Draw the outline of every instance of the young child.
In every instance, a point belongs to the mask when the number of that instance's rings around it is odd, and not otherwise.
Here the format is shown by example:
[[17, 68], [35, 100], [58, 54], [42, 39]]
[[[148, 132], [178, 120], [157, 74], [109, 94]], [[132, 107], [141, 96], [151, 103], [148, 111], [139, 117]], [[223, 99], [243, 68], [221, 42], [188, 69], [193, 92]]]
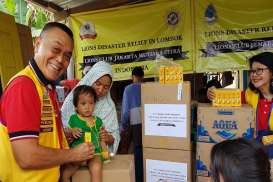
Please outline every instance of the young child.
[[[92, 115], [94, 107], [96, 100], [96, 94], [92, 87], [86, 85], [82, 85], [75, 88], [73, 98], [73, 103], [75, 108], [76, 114], [74, 114], [70, 117], [69, 124], [70, 129], [69, 130], [70, 134], [72, 135], [74, 139], [70, 145], [72, 148], [84, 142], [92, 142], [95, 148], [95, 154], [94, 158], [88, 161], [87, 162], [91, 176], [91, 182], [102, 182], [102, 160], [103, 158], [102, 153], [102, 149], [101, 145], [106, 145], [100, 142], [99, 132], [103, 125], [102, 120], [97, 117]], [[69, 182], [71, 177], [81, 165], [81, 163], [75, 163], [71, 164], [64, 165], [63, 177], [62, 175], [63, 182]]]

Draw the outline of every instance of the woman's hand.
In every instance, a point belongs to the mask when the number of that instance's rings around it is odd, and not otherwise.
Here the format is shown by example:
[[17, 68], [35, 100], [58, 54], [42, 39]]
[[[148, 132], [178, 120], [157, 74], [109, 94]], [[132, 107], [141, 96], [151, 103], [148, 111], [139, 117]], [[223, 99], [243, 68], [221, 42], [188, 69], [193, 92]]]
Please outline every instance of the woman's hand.
[[75, 138], [79, 138], [82, 134], [82, 130], [79, 128], [71, 128], [71, 133], [74, 139]]
[[100, 140], [104, 142], [109, 145], [113, 144], [114, 143], [114, 139], [112, 135], [108, 133], [104, 127], [103, 126], [100, 130]]
[[211, 101], [215, 98], [216, 94], [215, 96], [215, 91], [216, 87], [214, 86], [210, 87], [209, 87], [207, 91], [207, 98]]
[[67, 141], [69, 144], [73, 142], [75, 138], [73, 137], [72, 132], [72, 128], [64, 128], [64, 131]]

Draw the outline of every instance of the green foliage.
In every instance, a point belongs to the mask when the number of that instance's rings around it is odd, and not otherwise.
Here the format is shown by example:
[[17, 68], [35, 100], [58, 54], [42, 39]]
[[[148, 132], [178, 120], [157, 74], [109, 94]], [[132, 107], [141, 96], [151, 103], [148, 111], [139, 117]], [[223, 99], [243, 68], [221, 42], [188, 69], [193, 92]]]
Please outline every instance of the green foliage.
[[39, 29], [43, 28], [43, 27], [48, 21], [48, 17], [47, 17], [45, 12], [41, 10], [38, 10], [36, 16], [35, 15], [35, 20], [32, 24], [32, 26]]
[[25, 24], [32, 27], [33, 28], [37, 29], [41, 29], [49, 20], [50, 22], [50, 13], [43, 9], [38, 7], [36, 7], [29, 5], [28, 11], [27, 11], [25, 20]]
[[16, 5], [16, 10], [14, 15], [15, 17], [15, 21], [19, 23], [24, 24], [25, 22], [26, 14], [28, 9], [27, 8], [27, 4], [25, 0], [14, 0], [14, 1]]
[[0, 11], [11, 15], [14, 16], [16, 22], [19, 23], [24, 24], [25, 22], [25, 16], [27, 12], [27, 4], [25, 0], [0, 0]]
[[23, 24], [30, 26], [31, 25], [31, 21], [33, 18], [34, 14], [33, 10], [34, 11], [32, 8], [28, 8], [25, 18], [25, 23]]
[[6, 12], [11, 15], [14, 15], [15, 14], [16, 6], [16, 5], [13, 0], [5, 0], [5, 4]]
[[30, 26], [36, 29], [41, 29], [50, 19], [50, 13], [39, 7], [31, 5], [33, 4], [29, 4], [24, 0], [0, 0], [0, 11], [7, 13], [14, 16], [17, 23], [24, 24], [28, 26]]
[[0, 10], [1, 12], [5, 12], [5, 8], [4, 1], [0, 1]]

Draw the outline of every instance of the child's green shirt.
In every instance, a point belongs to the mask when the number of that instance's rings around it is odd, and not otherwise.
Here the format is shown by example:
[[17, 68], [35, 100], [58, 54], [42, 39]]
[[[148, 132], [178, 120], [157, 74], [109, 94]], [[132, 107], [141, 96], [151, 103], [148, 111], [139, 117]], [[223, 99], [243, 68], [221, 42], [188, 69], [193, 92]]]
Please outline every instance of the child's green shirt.
[[96, 154], [100, 154], [102, 151], [100, 143], [100, 137], [99, 132], [103, 124], [101, 119], [98, 117], [94, 116], [95, 120], [95, 124], [93, 126], [89, 126], [88, 122], [84, 120], [81, 119], [77, 114], [73, 114], [70, 118], [70, 119], [68, 124], [70, 128], [80, 128], [82, 129], [82, 133], [80, 137], [75, 139], [74, 140], [70, 145], [72, 148], [78, 145], [79, 144], [84, 143], [85, 137], [85, 132], [91, 132], [91, 138], [92, 142], [95, 147], [95, 152]]

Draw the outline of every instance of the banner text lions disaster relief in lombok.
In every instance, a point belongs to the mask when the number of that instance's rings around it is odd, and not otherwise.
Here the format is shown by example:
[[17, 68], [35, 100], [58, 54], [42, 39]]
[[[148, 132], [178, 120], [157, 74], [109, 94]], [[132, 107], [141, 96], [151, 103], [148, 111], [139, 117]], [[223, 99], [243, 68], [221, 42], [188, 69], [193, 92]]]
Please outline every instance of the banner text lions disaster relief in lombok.
[[272, 16], [273, 12], [272, 0], [263, 0], [255, 1], [243, 0], [237, 1], [239, 0], [220, 1], [203, 0], [201, 1], [194, 1], [195, 22], [196, 46], [196, 72], [215, 71], [219, 71], [239, 69], [248, 69], [248, 58], [253, 55], [263, 51], [273, 51], [273, 20]]
[[114, 80], [123, 80], [131, 78], [131, 71], [134, 66], [143, 66], [145, 73], [145, 77], [153, 77], [156, 69], [155, 61], [157, 57], [163, 57], [168, 58], [183, 66], [184, 71], [189, 72], [193, 70], [192, 62], [193, 48], [193, 33], [191, 17], [191, 6], [189, 0], [178, 0], [174, 1], [159, 1], [146, 3], [137, 5], [127, 6], [112, 9], [88, 12], [77, 14], [72, 14], [70, 20], [71, 27], [74, 33], [75, 41], [75, 58], [77, 74], [76, 77], [81, 78], [93, 64], [99, 61], [105, 61], [111, 64], [114, 72]]

